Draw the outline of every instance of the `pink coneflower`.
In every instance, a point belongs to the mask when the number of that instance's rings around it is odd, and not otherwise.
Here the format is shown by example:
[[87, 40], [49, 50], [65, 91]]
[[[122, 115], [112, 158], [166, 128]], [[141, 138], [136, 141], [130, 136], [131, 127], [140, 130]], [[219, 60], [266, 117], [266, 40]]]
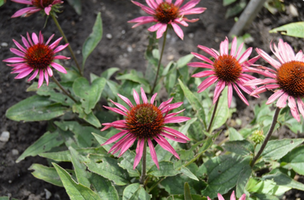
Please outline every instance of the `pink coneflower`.
[[14, 79], [19, 79], [23, 78], [27, 76], [32, 72], [33, 72], [32, 76], [27, 80], [29, 81], [33, 80], [39, 73], [38, 88], [43, 84], [44, 78], [48, 86], [49, 80], [49, 76], [53, 76], [53, 72], [50, 66], [54, 68], [58, 71], [63, 73], [67, 73], [64, 67], [59, 64], [54, 62], [55, 59], [68, 59], [70, 58], [60, 55], [54, 55], [61, 51], [69, 45], [67, 44], [58, 46], [62, 38], [61, 37], [51, 44], [49, 44], [54, 35], [53, 33], [50, 37], [45, 44], [44, 42], [44, 38], [40, 31], [39, 37], [34, 33], [32, 33], [32, 40], [30, 37], [29, 33], [27, 33], [27, 39], [21, 35], [22, 41], [25, 47], [25, 48], [13, 39], [13, 41], [18, 48], [11, 48], [10, 51], [20, 57], [13, 57], [3, 60], [5, 62], [12, 63], [14, 64], [6, 64], [9, 66], [13, 67], [13, 71], [10, 73], [19, 73]]
[[241, 90], [248, 94], [252, 93], [252, 88], [244, 85], [244, 83], [256, 78], [248, 74], [243, 73], [246, 72], [251, 72], [246, 68], [260, 58], [258, 56], [246, 61], [250, 55], [252, 51], [252, 47], [248, 48], [241, 56], [240, 54], [243, 47], [243, 42], [237, 50], [237, 40], [235, 37], [232, 42], [230, 54], [229, 53], [229, 43], [227, 37], [220, 45], [220, 53], [213, 49], [208, 48], [204, 46], [198, 45], [198, 49], [199, 48], [213, 57], [215, 61], [212, 61], [208, 58], [204, 56], [197, 53], [191, 52], [194, 56], [204, 61], [204, 63], [200, 62], [193, 62], [188, 64], [188, 66], [193, 67], [206, 68], [212, 70], [206, 70], [193, 75], [192, 77], [203, 77], [210, 76], [203, 81], [198, 87], [198, 93], [202, 92], [214, 83], [217, 82], [214, 93], [213, 103], [217, 102], [218, 99], [222, 91], [227, 84], [228, 87], [228, 105], [230, 108], [232, 97], [234, 87], [234, 89], [245, 104], [249, 106], [248, 102], [242, 93]]
[[[230, 200], [236, 200], [235, 194], [234, 191], [233, 191], [230, 197]], [[225, 200], [222, 195], [218, 193], [218, 200]], [[240, 200], [246, 200], [246, 194], [244, 194], [241, 196], [242, 197], [238, 199]], [[208, 197], [207, 198], [208, 200], [212, 200]]]
[[14, 2], [22, 4], [31, 5], [31, 7], [27, 7], [19, 10], [15, 13], [13, 14], [12, 18], [15, 18], [24, 15], [27, 17], [34, 13], [39, 11], [42, 10], [48, 15], [49, 15], [52, 9], [52, 6], [61, 4], [64, 2], [60, 0], [11, 0]]
[[143, 89], [141, 87], [141, 97], [143, 102], [140, 104], [140, 98], [137, 92], [133, 89], [133, 94], [136, 105], [133, 105], [129, 99], [119, 94], [117, 95], [131, 108], [129, 109], [118, 103], [110, 101], [119, 108], [115, 108], [104, 106], [104, 107], [112, 111], [125, 116], [125, 120], [120, 120], [109, 123], [102, 123], [105, 127], [100, 131], [103, 131], [111, 127], [113, 127], [121, 131], [109, 139], [102, 145], [106, 145], [118, 141], [109, 151], [114, 154], [120, 150], [119, 157], [125, 153], [132, 145], [137, 140], [136, 156], [134, 161], [133, 170], [136, 167], [142, 158], [145, 141], [147, 141], [150, 151], [152, 159], [159, 169], [159, 166], [156, 153], [153, 145], [152, 140], [156, 141], [160, 146], [171, 153], [178, 159], [180, 158], [174, 149], [164, 137], [165, 137], [178, 142], [185, 143], [190, 139], [178, 131], [165, 126], [165, 124], [172, 123], [178, 123], [186, 121], [190, 119], [189, 117], [179, 116], [175, 116], [184, 110], [169, 114], [170, 111], [181, 106], [183, 102], [174, 103], [170, 104], [173, 98], [161, 103], [158, 107], [154, 105], [154, 101], [157, 95], [157, 92], [153, 95], [149, 102]]
[[138, 6], [150, 16], [142, 16], [129, 21], [129, 23], [137, 23], [131, 28], [134, 28], [140, 25], [148, 23], [155, 22], [156, 24], [152, 26], [147, 30], [153, 32], [157, 31], [157, 39], [161, 38], [163, 34], [167, 29], [167, 25], [172, 26], [177, 35], [183, 40], [184, 34], [182, 30], [178, 25], [188, 26], [188, 22], [195, 22], [199, 20], [198, 18], [189, 20], [184, 16], [189, 15], [202, 13], [207, 9], [202, 7], [194, 8], [201, 0], [191, 0], [187, 3], [181, 7], [180, 7], [184, 0], [176, 0], [173, 5], [172, 0], [146, 0], [147, 6], [135, 1], [131, 1]]
[[276, 105], [278, 108], [282, 108], [286, 106], [287, 100], [293, 117], [300, 122], [300, 117], [298, 111], [298, 109], [304, 118], [304, 104], [302, 100], [304, 96], [304, 59], [302, 51], [299, 51], [296, 55], [295, 53], [290, 45], [280, 39], [278, 45], [273, 44], [273, 48], [270, 43], [270, 48], [271, 50], [278, 60], [275, 60], [264, 51], [258, 48], [256, 50], [259, 55], [267, 62], [275, 68], [273, 69], [261, 66], [261, 68], [266, 70], [256, 69], [252, 69], [253, 72], [259, 73], [270, 78], [262, 79], [258, 79], [250, 81], [245, 85], [255, 86], [258, 85], [263, 85], [255, 90], [251, 95], [259, 94], [268, 90], [275, 90], [273, 95], [270, 96], [266, 104], [270, 104], [278, 99]]

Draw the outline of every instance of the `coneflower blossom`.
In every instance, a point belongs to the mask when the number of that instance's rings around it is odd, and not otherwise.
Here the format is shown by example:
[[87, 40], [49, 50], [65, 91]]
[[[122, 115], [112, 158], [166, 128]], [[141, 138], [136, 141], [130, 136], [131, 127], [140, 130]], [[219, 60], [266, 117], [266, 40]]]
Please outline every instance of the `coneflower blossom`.
[[52, 9], [52, 6], [61, 4], [64, 2], [60, 0], [11, 0], [14, 2], [22, 4], [30, 5], [30, 7], [27, 7], [19, 10], [15, 13], [13, 14], [12, 18], [15, 18], [24, 15], [27, 17], [34, 13], [39, 11], [42, 10], [48, 15], [49, 15]]
[[147, 30], [153, 32], [157, 31], [157, 39], [161, 38], [163, 34], [167, 29], [168, 25], [172, 27], [177, 35], [183, 40], [184, 34], [183, 32], [179, 25], [185, 26], [189, 26], [187, 22], [195, 22], [199, 20], [198, 18], [194, 19], [189, 19], [185, 17], [186, 15], [199, 14], [203, 13], [207, 9], [203, 7], [194, 8], [201, 0], [191, 0], [181, 7], [184, 0], [176, 0], [173, 5], [172, 0], [146, 0], [147, 6], [135, 1], [131, 1], [138, 6], [150, 16], [142, 16], [129, 21], [129, 23], [137, 23], [131, 28], [134, 28], [140, 25], [149, 23], [154, 22], [156, 23]]
[[62, 38], [61, 37], [51, 44], [49, 44], [54, 35], [53, 33], [50, 37], [45, 44], [43, 35], [39, 31], [39, 37], [34, 33], [32, 33], [32, 39], [27, 32], [27, 40], [25, 37], [21, 36], [24, 47], [17, 42], [13, 38], [13, 41], [18, 48], [11, 48], [10, 51], [20, 57], [13, 57], [3, 60], [4, 62], [13, 63], [6, 65], [13, 67], [13, 71], [10, 73], [19, 73], [14, 79], [21, 79], [27, 76], [32, 72], [33, 72], [32, 76], [27, 80], [29, 81], [33, 80], [39, 73], [38, 88], [43, 84], [44, 78], [48, 86], [49, 81], [49, 77], [53, 76], [53, 72], [51, 67], [62, 73], [68, 73], [63, 66], [53, 61], [59, 59], [70, 59], [62, 55], [54, 55], [61, 51], [69, 45], [67, 44], [58, 46]]
[[125, 116], [125, 120], [120, 120], [109, 123], [102, 123], [105, 127], [100, 131], [103, 131], [111, 127], [113, 127], [121, 131], [107, 140], [103, 145], [106, 145], [118, 141], [117, 143], [113, 145], [109, 151], [113, 154], [117, 153], [120, 149], [119, 157], [125, 153], [132, 145], [137, 140], [136, 156], [134, 162], [133, 168], [134, 170], [142, 158], [145, 141], [147, 141], [152, 159], [159, 169], [159, 166], [156, 152], [153, 145], [152, 140], [156, 141], [162, 148], [172, 153], [175, 157], [179, 159], [178, 154], [165, 138], [167, 138], [181, 143], [185, 143], [190, 139], [180, 132], [164, 125], [171, 123], [178, 123], [186, 121], [190, 119], [189, 117], [175, 116], [185, 110], [183, 110], [169, 114], [170, 111], [181, 106], [183, 102], [174, 103], [170, 104], [173, 98], [161, 103], [158, 107], [154, 105], [154, 101], [157, 95], [157, 92], [152, 96], [149, 102], [143, 89], [141, 87], [141, 94], [142, 102], [141, 104], [139, 94], [133, 89], [133, 95], [136, 105], [133, 105], [129, 99], [119, 94], [118, 95], [130, 108], [128, 109], [124, 106], [118, 103], [111, 101], [117, 108], [115, 108], [104, 106], [106, 108], [121, 115]]
[[270, 78], [262, 79], [258, 79], [249, 81], [246, 85], [253, 86], [262, 85], [253, 92], [252, 91], [252, 95], [259, 94], [268, 90], [274, 90], [274, 94], [271, 95], [266, 103], [266, 104], [270, 104], [277, 100], [276, 106], [280, 108], [284, 108], [288, 102], [292, 115], [296, 120], [300, 122], [299, 110], [304, 118], [304, 104], [302, 100], [304, 96], [304, 57], [302, 51], [299, 51], [296, 55], [295, 53], [290, 45], [280, 39], [278, 45], [278, 46], [270, 44], [270, 48], [273, 54], [276, 56], [277, 60], [273, 58], [264, 51], [258, 48], [256, 50], [259, 55], [275, 69], [261, 66], [260, 69], [252, 69], [252, 71], [263, 75]]
[[249, 105], [247, 100], [240, 90], [243, 90], [246, 94], [251, 94], [253, 90], [250, 86], [244, 86], [244, 83], [251, 80], [256, 78], [244, 72], [251, 72], [246, 68], [251, 65], [259, 59], [259, 56], [253, 58], [247, 61], [246, 61], [250, 55], [252, 51], [252, 47], [248, 48], [241, 56], [240, 54], [243, 48], [243, 42], [237, 50], [237, 40], [235, 37], [232, 42], [230, 54], [229, 53], [229, 43], [227, 37], [220, 45], [220, 53], [217, 51], [204, 46], [198, 45], [198, 49], [199, 48], [214, 58], [214, 61], [213, 61], [206, 57], [197, 53], [192, 52], [193, 55], [199, 59], [203, 60], [205, 62], [193, 62], [188, 64], [188, 66], [193, 67], [205, 68], [210, 70], [206, 70], [192, 75], [192, 77], [196, 77], [200, 78], [210, 76], [203, 81], [198, 87], [198, 93], [202, 92], [214, 83], [217, 82], [214, 93], [213, 102], [214, 103], [217, 101], [221, 93], [227, 84], [228, 88], [228, 106], [230, 107], [234, 89], [243, 102], [247, 105]]
[[[234, 191], [233, 191], [230, 197], [230, 200], [236, 200], [235, 194]], [[225, 200], [222, 195], [218, 193], [218, 200]], [[238, 199], [241, 200], [246, 200], [246, 194], [244, 194]], [[208, 200], [212, 200], [208, 197], [207, 198]]]

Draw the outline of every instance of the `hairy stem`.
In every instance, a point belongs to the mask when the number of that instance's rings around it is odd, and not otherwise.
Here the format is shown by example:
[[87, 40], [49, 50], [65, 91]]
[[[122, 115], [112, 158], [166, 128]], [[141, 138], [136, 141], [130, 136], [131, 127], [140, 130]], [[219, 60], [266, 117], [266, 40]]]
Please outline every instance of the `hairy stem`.
[[[58, 22], [58, 21], [54, 15], [52, 14], [50, 14], [58, 29], [66, 43], [69, 43], [60, 25]], [[81, 75], [82, 75], [82, 71], [78, 62], [72, 49], [70, 43], [68, 46], [68, 48], [75, 63], [77, 67], [80, 74]]]
[[70, 93], [65, 90], [57, 80], [54, 76], [51, 76], [52, 80], [57, 84], [62, 91], [76, 103], [78, 103], [76, 99], [70, 95]]
[[263, 144], [262, 144], [260, 149], [256, 155], [254, 157], [250, 165], [252, 166], [250, 167], [253, 167], [255, 163], [262, 153], [266, 146], [266, 145], [268, 142], [272, 134], [274, 129], [277, 122], [277, 117], [278, 119], [279, 113], [281, 108], [277, 107], [275, 111], [275, 112], [271, 126], [264, 141], [263, 140]]
[[167, 33], [167, 30], [164, 32], [163, 39], [164, 37], [162, 47], [160, 55], [160, 59], [159, 60], [156, 74], [152, 89], [151, 90], [151, 94], [153, 94], [155, 88], [157, 83], [159, 72], [161, 64], [161, 61], [162, 59], [165, 46]]

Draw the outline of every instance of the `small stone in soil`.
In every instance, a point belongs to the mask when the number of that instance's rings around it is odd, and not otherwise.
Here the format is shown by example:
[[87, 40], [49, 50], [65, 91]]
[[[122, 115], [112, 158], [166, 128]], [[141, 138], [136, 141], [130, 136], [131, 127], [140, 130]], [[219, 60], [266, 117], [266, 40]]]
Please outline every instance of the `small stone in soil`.
[[19, 155], [19, 151], [17, 149], [14, 149], [13, 148], [12, 153], [14, 156]]
[[10, 133], [7, 131], [3, 131], [0, 137], [0, 141], [3, 142], [7, 142], [8, 141], [10, 137]]
[[112, 35], [109, 33], [107, 34], [106, 35], [107, 40], [108, 39], [112, 39]]

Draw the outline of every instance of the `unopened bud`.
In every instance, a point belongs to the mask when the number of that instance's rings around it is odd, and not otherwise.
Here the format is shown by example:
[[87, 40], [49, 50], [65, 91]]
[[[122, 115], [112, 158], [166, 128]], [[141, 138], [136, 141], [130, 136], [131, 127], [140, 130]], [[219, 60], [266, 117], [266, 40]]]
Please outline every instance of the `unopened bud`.
[[257, 130], [253, 132], [250, 138], [256, 145], [262, 143], [264, 141], [265, 137], [263, 133], [263, 130]]

